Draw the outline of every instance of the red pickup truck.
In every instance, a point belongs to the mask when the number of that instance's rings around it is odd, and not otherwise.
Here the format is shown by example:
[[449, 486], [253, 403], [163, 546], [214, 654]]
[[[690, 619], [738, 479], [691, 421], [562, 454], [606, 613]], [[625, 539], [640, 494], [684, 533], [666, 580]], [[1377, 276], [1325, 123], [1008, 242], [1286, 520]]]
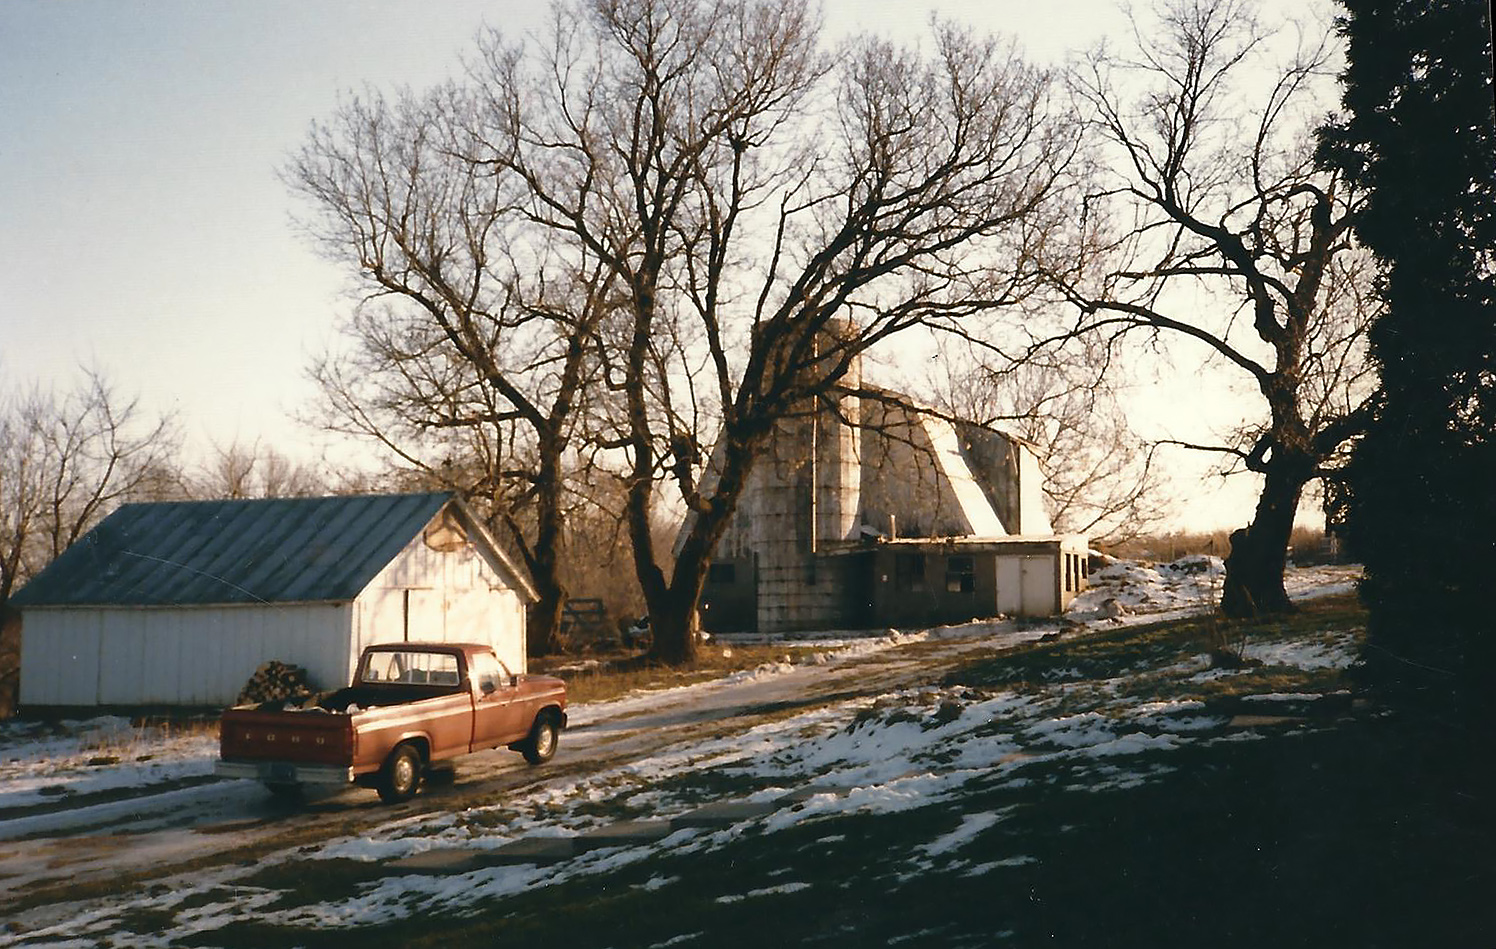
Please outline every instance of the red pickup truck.
[[504, 746], [521, 752], [532, 765], [551, 759], [566, 721], [566, 689], [563, 680], [543, 675], [512, 675], [488, 645], [406, 642], [375, 645], [365, 649], [350, 687], [317, 696], [300, 705], [237, 706], [223, 712], [220, 730], [220, 758], [215, 770], [220, 776], [259, 779], [275, 794], [295, 794], [303, 784], [355, 784], [375, 787], [385, 802], [405, 801], [417, 792], [424, 774], [435, 766], [468, 753]]

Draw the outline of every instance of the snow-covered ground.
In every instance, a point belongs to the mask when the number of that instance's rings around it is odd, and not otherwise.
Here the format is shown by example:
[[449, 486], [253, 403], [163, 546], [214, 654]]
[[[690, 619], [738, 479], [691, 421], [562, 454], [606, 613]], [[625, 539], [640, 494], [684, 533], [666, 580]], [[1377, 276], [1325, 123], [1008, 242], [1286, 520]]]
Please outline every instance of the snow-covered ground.
[[[708, 856], [729, 851], [746, 835], [772, 835], [850, 815], [889, 815], [947, 805], [960, 819], [902, 854], [898, 873], [914, 876], [933, 870], [979, 876], [1021, 868], [1034, 858], [1023, 852], [969, 860], [962, 851], [1008, 819], [1004, 794], [1018, 794], [1042, 774], [1048, 785], [1090, 793], [1133, 787], [1169, 770], [1170, 754], [1187, 746], [1251, 738], [1196, 698], [1140, 698], [1133, 681], [1161, 670], [1132, 670], [1101, 678], [1061, 669], [1042, 682], [1002, 689], [926, 684], [825, 702], [739, 730], [701, 732], [608, 767], [545, 781], [500, 802], [390, 820], [358, 834], [269, 855], [253, 871], [290, 861], [349, 861], [373, 866], [435, 849], [493, 850], [527, 837], [573, 837], [617, 821], [675, 818], [707, 803], [742, 801], [766, 805], [763, 816], [724, 828], [681, 828], [658, 842], [592, 851], [555, 866], [496, 866], [443, 877], [394, 873], [359, 886], [354, 896], [306, 899], [262, 885], [238, 864], [198, 873], [130, 896], [25, 919], [12, 944], [168, 946], [188, 943], [216, 930], [241, 923], [301, 930], [368, 926], [422, 915], [471, 913], [536, 887], [612, 873], [663, 854]], [[980, 623], [846, 642], [827, 640], [827, 650], [801, 664], [775, 663], [712, 682], [572, 708], [573, 729], [602, 729], [669, 707], [702, 708], [727, 699], [749, 706], [912, 641], [946, 640], [990, 649], [1088, 625], [1105, 628], [1209, 607], [1218, 589], [1222, 565], [1213, 558], [1188, 558], [1166, 566], [1115, 563], [1092, 575], [1092, 589], [1076, 601], [1063, 624]], [[136, 731], [121, 719], [97, 719], [53, 728], [21, 723], [0, 724], [0, 840], [37, 832], [28, 805], [134, 786], [179, 782], [209, 773], [216, 748], [212, 735]], [[1343, 635], [1252, 643], [1248, 654], [1283, 671], [1344, 668], [1354, 657], [1354, 641]], [[1292, 572], [1291, 589], [1295, 597], [1349, 589], [1357, 570], [1339, 567]], [[795, 893], [813, 884], [790, 879], [719, 896], [723, 906]], [[1188, 686], [1229, 676], [1198, 655], [1162, 671]], [[151, 932], [132, 932], [132, 918], [173, 921]], [[656, 892], [680, 881], [653, 875], [639, 886]], [[1305, 699], [1293, 692], [1258, 695], [1262, 703]]]
[[[1225, 570], [1222, 558], [1204, 555], [1190, 555], [1167, 564], [1152, 564], [1115, 560], [1090, 575], [1088, 589], [1076, 598], [1066, 615], [1073, 620], [1085, 622], [1106, 619], [1128, 622], [1151, 621], [1213, 609], [1220, 601]], [[1291, 599], [1301, 599], [1351, 592], [1362, 571], [1358, 565], [1321, 565], [1309, 567], [1291, 567], [1285, 576], [1285, 587]]]
[[187, 730], [168, 726], [134, 727], [127, 718], [100, 717], [89, 720], [52, 723], [14, 722], [0, 724], [0, 815], [15, 808], [82, 795], [103, 794], [120, 789], [173, 782], [211, 774], [217, 747], [216, 729]]

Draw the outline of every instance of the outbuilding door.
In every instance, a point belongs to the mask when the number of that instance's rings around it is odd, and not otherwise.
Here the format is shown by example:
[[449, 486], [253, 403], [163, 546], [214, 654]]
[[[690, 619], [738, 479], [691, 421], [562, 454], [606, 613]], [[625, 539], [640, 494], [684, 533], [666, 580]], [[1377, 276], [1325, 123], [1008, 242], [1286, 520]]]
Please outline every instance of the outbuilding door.
[[1030, 616], [1047, 616], [1056, 612], [1055, 591], [1056, 569], [1056, 561], [1053, 557], [1025, 555], [1022, 559], [1022, 581], [1023, 613]]
[[1056, 574], [1056, 560], [1052, 557], [1041, 555], [1019, 555], [1015, 556], [1000, 556], [997, 561], [997, 610], [1007, 615], [1046, 616], [1056, 612], [1055, 588]]

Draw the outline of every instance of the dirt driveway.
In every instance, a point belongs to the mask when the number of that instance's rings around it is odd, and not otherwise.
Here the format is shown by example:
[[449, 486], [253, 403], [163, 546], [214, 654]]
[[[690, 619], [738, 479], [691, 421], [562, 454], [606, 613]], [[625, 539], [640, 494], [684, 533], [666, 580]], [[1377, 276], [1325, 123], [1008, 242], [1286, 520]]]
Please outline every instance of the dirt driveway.
[[[18, 932], [55, 925], [88, 912], [90, 905], [126, 900], [178, 875], [242, 866], [248, 873], [266, 856], [360, 834], [398, 822], [485, 805], [644, 759], [675, 743], [738, 734], [767, 719], [862, 695], [875, 695], [928, 679], [975, 649], [992, 650], [1007, 642], [924, 641], [882, 641], [825, 663], [770, 668], [702, 685], [574, 708], [559, 756], [543, 768], [530, 768], [513, 752], [491, 751], [466, 757], [453, 780], [432, 783], [412, 801], [395, 807], [383, 805], [371, 792], [360, 789], [313, 793], [301, 804], [286, 804], [271, 797], [255, 782], [196, 777], [160, 785], [116, 790], [0, 812], [0, 914]], [[1018, 633], [1012, 643], [1037, 635]]]

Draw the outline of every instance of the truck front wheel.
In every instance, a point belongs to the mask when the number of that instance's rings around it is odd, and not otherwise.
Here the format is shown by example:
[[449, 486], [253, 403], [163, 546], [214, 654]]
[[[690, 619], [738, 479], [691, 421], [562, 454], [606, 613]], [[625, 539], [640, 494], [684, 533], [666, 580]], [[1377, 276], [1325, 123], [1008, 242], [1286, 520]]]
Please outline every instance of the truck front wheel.
[[519, 747], [527, 762], [533, 765], [544, 763], [554, 756], [558, 744], [559, 729], [555, 715], [549, 712], [545, 712], [538, 716], [527, 739]]
[[406, 801], [415, 795], [420, 785], [423, 766], [421, 753], [413, 745], [406, 743], [397, 746], [386, 761], [380, 775], [377, 788], [381, 800], [387, 803], [398, 803]]

